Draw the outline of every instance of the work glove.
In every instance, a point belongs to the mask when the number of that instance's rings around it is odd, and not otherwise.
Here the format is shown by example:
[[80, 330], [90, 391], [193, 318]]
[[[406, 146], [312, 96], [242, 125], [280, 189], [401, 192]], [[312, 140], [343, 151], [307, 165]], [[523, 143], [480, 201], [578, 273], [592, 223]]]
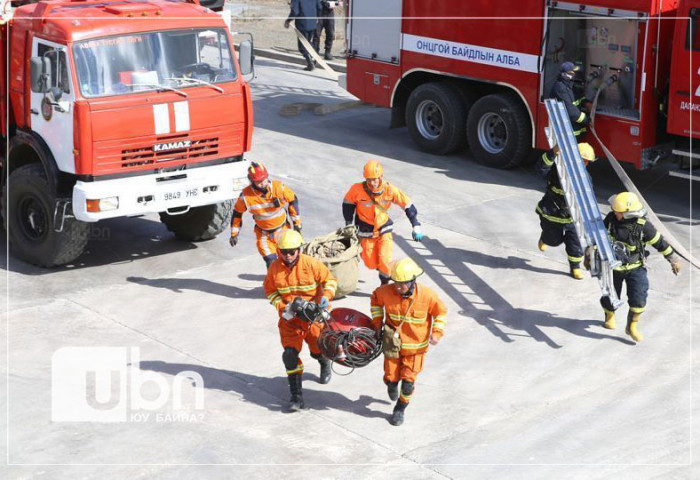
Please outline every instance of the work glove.
[[324, 296], [323, 295], [318, 303], [318, 306], [323, 309], [327, 309], [329, 305], [329, 299], [326, 297]]
[[666, 257], [667, 261], [671, 264], [671, 268], [674, 274], [677, 275], [680, 273], [681, 269], [681, 263], [679, 257], [674, 253], [673, 253]]
[[237, 245], [238, 241], [238, 236], [232, 236], [231, 238], [230, 236], [229, 242], [231, 246], [231, 247], [235, 247]]
[[419, 225], [415, 225], [417, 226], [414, 226], [412, 232], [412, 236], [414, 241], [421, 242], [424, 236], [421, 229]]
[[289, 28], [292, 21], [292, 20], [293, 19], [289, 18], [284, 22], [284, 26], [287, 30]]
[[300, 225], [294, 225], [293, 229], [299, 233], [301, 234], [302, 230], [302, 226]]

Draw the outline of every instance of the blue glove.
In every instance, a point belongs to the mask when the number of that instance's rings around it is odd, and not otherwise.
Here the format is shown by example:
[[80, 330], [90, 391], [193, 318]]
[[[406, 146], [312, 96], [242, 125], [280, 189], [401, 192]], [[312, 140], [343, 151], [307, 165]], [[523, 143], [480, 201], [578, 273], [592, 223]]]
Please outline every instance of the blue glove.
[[324, 309], [328, 308], [329, 304], [329, 299], [324, 296], [322, 296], [318, 304], [319, 307], [323, 309]]
[[417, 225], [413, 227], [413, 228], [412, 234], [413, 240], [418, 242], [422, 241], [422, 240], [424, 236], [421, 229], [419, 225]]

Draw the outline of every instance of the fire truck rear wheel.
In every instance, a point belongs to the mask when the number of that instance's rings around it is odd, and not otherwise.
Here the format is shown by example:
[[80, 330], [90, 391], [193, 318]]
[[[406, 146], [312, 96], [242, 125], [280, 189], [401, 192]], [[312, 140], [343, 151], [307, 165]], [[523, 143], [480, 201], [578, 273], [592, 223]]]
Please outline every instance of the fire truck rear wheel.
[[[19, 258], [32, 264], [44, 267], [52, 267], [72, 262], [81, 255], [88, 241], [89, 233], [89, 225], [67, 215], [63, 220], [63, 228], [61, 232], [55, 232], [54, 215], [56, 208], [56, 200], [41, 164], [34, 163], [18, 167], [11, 173], [2, 193], [2, 206], [3, 224], [8, 232], [11, 251]], [[73, 213], [67, 210], [67, 214]]]
[[411, 137], [414, 142], [421, 150], [440, 155], [451, 153], [465, 144], [466, 107], [456, 86], [446, 82], [434, 83], [422, 84], [414, 90], [408, 98], [406, 112], [406, 123]]
[[469, 146], [476, 160], [485, 165], [497, 168], [512, 168], [521, 164], [526, 161], [531, 150], [531, 128], [528, 115], [518, 98], [514, 95], [508, 93], [486, 95], [475, 103], [470, 110], [467, 122], [467, 134]]
[[214, 238], [227, 227], [233, 210], [233, 199], [222, 203], [191, 208], [188, 212], [178, 215], [171, 215], [165, 212], [160, 213], [161, 222], [166, 226], [169, 231], [173, 232], [178, 239], [193, 242], [210, 240]]

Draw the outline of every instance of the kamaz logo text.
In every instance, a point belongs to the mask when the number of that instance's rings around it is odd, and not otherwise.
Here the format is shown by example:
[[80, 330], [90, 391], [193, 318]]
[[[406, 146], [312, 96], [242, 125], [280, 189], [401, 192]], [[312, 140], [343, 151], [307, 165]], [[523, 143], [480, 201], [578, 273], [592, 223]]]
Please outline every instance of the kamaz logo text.
[[174, 150], [189, 148], [193, 142], [190, 140], [181, 140], [183, 141], [172, 142], [154, 145], [153, 148], [154, 152], [160, 152]]

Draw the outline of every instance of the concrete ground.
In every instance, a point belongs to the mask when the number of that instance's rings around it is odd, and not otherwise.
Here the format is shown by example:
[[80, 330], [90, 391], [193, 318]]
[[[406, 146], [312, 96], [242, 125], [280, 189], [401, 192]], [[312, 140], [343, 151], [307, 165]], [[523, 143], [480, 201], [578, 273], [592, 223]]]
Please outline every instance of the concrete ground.
[[[570, 279], [563, 249], [536, 250], [539, 226], [534, 209], [545, 184], [530, 168], [502, 171], [479, 166], [466, 151], [443, 158], [416, 152], [405, 129], [388, 130], [389, 111], [366, 106], [319, 117], [308, 110], [288, 119], [277, 114], [289, 102], [347, 102], [348, 96], [320, 72], [304, 73], [300, 67], [259, 59], [254, 83], [256, 129], [250, 159], [265, 162], [272, 174], [294, 188], [300, 199], [307, 239], [342, 226], [341, 201], [351, 182], [361, 181], [361, 166], [371, 157], [383, 161], [387, 179], [407, 191], [417, 206], [427, 239], [421, 244], [411, 241], [409, 224], [400, 209], [394, 209], [396, 257], [412, 256], [427, 270], [421, 281], [435, 288], [447, 303], [449, 314], [444, 341], [430, 349], [403, 427], [393, 427], [386, 421], [392, 409], [381, 379], [381, 360], [325, 385], [318, 384], [318, 365], [303, 351], [306, 411], [293, 414], [283, 413], [289, 397], [273, 307], [266, 302], [261, 285], [266, 269], [255, 248], [250, 215], [244, 218], [243, 238], [234, 250], [224, 236], [198, 245], [176, 241], [154, 215], [97, 223], [86, 253], [76, 264], [53, 270], [38, 269], [8, 257], [1, 287], [7, 292], [7, 345], [2, 343], [0, 357], [10, 361], [0, 407], [7, 412], [7, 436], [0, 439], [7, 452], [6, 477], [17, 479], [232, 478], [447, 478], [698, 479], [697, 410], [692, 388], [698, 382], [698, 318], [697, 272], [687, 268], [676, 278], [659, 253], [651, 254], [649, 307], [640, 326], [646, 340], [634, 346], [621, 327], [614, 331], [602, 329], [597, 281]], [[52, 374], [58, 378], [53, 387], [65, 385], [57, 368], [63, 352], [86, 352], [75, 347], [119, 347], [82, 364], [87, 371], [116, 350], [125, 359], [117, 368], [129, 368], [128, 382], [112, 381], [112, 399], [125, 400], [117, 386], [134, 385], [121, 422], [52, 422]], [[700, 245], [700, 220], [692, 218], [689, 183], [657, 171], [631, 175], [665, 223], [696, 256]], [[376, 275], [362, 267], [358, 292], [334, 304], [369, 312], [369, 295], [378, 283]], [[621, 189], [610, 167], [601, 162], [591, 169], [600, 202]], [[185, 381], [181, 393], [190, 409], [177, 412], [173, 395], [183, 370], [200, 374], [204, 382], [203, 404], [197, 405], [195, 384]], [[99, 413], [107, 411], [100, 396], [86, 410]], [[163, 406], [147, 406], [165, 392]], [[137, 348], [139, 358], [117, 348]]]

